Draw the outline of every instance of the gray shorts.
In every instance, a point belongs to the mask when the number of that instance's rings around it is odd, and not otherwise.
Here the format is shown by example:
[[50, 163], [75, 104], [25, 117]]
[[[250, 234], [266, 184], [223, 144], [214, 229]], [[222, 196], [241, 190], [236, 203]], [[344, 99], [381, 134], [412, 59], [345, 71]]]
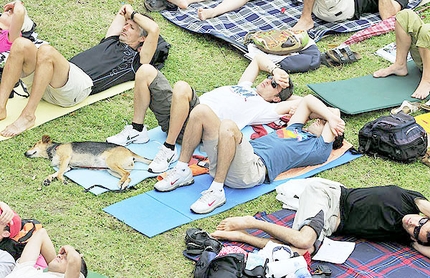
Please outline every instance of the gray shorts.
[[[156, 118], [159, 125], [163, 131], [167, 133], [169, 129], [170, 117], [170, 112], [173, 92], [171, 87], [168, 81], [164, 75], [158, 70], [158, 74], [149, 87], [151, 99], [150, 102], [149, 107], [154, 114]], [[194, 90], [193, 90], [192, 94], [193, 94], [192, 98], [189, 104], [189, 113], [196, 106], [200, 103], [199, 99]], [[176, 141], [181, 144], [186, 125], [188, 121], [188, 116]]]
[[[227, 174], [225, 185], [232, 188], [247, 188], [262, 184], [265, 180], [266, 172], [266, 168], [260, 157], [255, 154], [252, 146], [247, 140], [243, 140], [237, 147], [235, 155]], [[207, 154], [210, 163], [209, 170], [212, 177], [215, 175], [217, 164], [218, 148], [218, 140], [209, 140], [207, 141], [203, 141], [203, 147]]]
[[320, 210], [324, 210], [324, 227], [319, 238], [321, 241], [325, 236], [329, 236], [337, 230], [340, 218], [340, 209], [339, 207], [341, 191], [341, 185], [340, 183], [324, 179], [314, 178], [312, 183], [308, 184], [300, 196], [299, 201], [299, 207], [296, 213], [292, 228], [298, 230], [300, 229], [305, 220], [316, 215]]
[[[68, 79], [65, 85], [59, 88], [54, 88], [49, 85], [45, 90], [44, 94], [42, 98], [46, 101], [53, 104], [64, 107], [70, 107], [75, 105], [81, 102], [85, 99], [90, 95], [93, 84], [92, 80], [87, 74], [74, 64], [69, 63], [70, 66]], [[31, 74], [21, 79], [27, 87], [30, 93], [33, 82], [34, 76], [34, 72]]]

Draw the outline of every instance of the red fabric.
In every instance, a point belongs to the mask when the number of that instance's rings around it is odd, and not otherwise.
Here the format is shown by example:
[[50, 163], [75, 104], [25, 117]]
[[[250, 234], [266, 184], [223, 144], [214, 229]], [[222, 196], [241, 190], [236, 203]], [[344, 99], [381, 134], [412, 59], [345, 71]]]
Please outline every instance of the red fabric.
[[253, 125], [252, 127], [255, 132], [252, 135], [251, 133], [250, 139], [253, 140], [257, 138], [259, 138], [268, 134], [268, 133], [264, 127], [263, 125]]
[[395, 28], [395, 16], [392, 16], [363, 30], [357, 32], [347, 39], [344, 43], [345, 44], [349, 45], [360, 42], [373, 36], [381, 35], [389, 32], [394, 30]]

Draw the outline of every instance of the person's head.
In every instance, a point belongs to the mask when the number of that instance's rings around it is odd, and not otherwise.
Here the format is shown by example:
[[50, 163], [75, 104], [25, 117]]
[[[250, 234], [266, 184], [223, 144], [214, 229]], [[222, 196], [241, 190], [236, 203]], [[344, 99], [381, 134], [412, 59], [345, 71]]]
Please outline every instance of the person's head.
[[[125, 23], [119, 37], [119, 40], [124, 43], [125, 43], [134, 49], [138, 49], [138, 47], [142, 46], [143, 42], [144, 42], [147, 35], [147, 32], [133, 20], [129, 19], [125, 22]], [[152, 20], [153, 19], [143, 13], [142, 15], [147, 17], [151, 19]]]
[[429, 219], [418, 214], [408, 214], [403, 217], [402, 222], [403, 227], [410, 236], [412, 240], [422, 245], [430, 246], [430, 223]]
[[[50, 262], [48, 266], [48, 270], [52, 272], [64, 273], [66, 272], [68, 261], [67, 263], [67, 258], [66, 254], [58, 254], [55, 259], [54, 259]], [[81, 256], [81, 262], [80, 273], [81, 273], [80, 277], [87, 277], [88, 272], [86, 263], [82, 255]], [[79, 253], [78, 249], [75, 251]]]
[[264, 99], [269, 102], [278, 102], [286, 100], [293, 94], [294, 86], [290, 77], [289, 81], [289, 85], [287, 88], [283, 88], [274, 80], [273, 76], [269, 76], [263, 81], [257, 85], [256, 89], [258, 94]]
[[[12, 238], [16, 236], [19, 232], [21, 229], [22, 224], [21, 219], [18, 214], [14, 212], [14, 216], [11, 221], [7, 224], [6, 225], [2, 224], [0, 224], [0, 231], [2, 231], [0, 235], [0, 241], [4, 238]], [[0, 215], [1, 213], [1, 208], [0, 210]]]

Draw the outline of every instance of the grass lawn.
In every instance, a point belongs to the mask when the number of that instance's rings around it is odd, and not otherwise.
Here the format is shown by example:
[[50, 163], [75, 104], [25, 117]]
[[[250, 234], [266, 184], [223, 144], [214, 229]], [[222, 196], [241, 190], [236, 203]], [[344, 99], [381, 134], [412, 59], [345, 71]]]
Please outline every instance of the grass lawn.
[[[259, 211], [272, 212], [281, 209], [281, 203], [276, 200], [273, 192], [223, 213], [182, 226], [152, 238], [146, 237], [102, 211], [104, 207], [152, 189], [156, 179], [149, 179], [137, 185], [137, 190], [131, 190], [124, 193], [108, 193], [97, 196], [83, 192], [82, 188], [71, 182], [67, 185], [55, 182], [39, 191], [37, 189], [44, 178], [53, 171], [47, 160], [39, 159], [31, 160], [24, 157], [23, 153], [46, 133], [59, 142], [91, 140], [104, 142], [107, 137], [117, 133], [132, 119], [133, 107], [133, 91], [128, 92], [99, 102], [25, 132], [15, 138], [0, 142], [0, 179], [2, 200], [9, 204], [25, 218], [36, 218], [46, 227], [56, 246], [71, 244], [82, 251], [90, 269], [110, 277], [190, 277], [194, 265], [182, 256], [185, 231], [191, 227], [199, 227], [212, 232], [221, 219], [229, 216], [252, 215]], [[172, 46], [170, 55], [162, 71], [173, 85], [177, 80], [187, 80], [200, 94], [218, 86], [235, 84], [248, 63], [241, 53], [223, 42], [207, 36], [193, 34], [183, 30], [167, 21], [158, 13], [151, 14], [161, 27], [161, 33]], [[68, 58], [94, 45], [103, 38], [111, 21], [121, 5], [121, 1], [59, 0], [37, 0], [25, 2], [30, 15], [38, 25], [37, 30], [40, 38], [46, 40]], [[430, 197], [429, 177], [430, 169], [422, 163], [403, 164], [366, 157], [362, 157], [342, 166], [323, 172], [317, 176], [338, 181], [350, 187], [361, 187], [392, 184], [419, 191]], [[379, 37], [371, 38], [350, 48], [364, 56], [359, 62], [336, 69], [323, 66], [318, 70], [306, 73], [293, 74], [297, 94], [304, 95], [311, 93], [305, 84], [345, 79], [369, 74], [380, 68], [388, 66], [388, 62], [372, 54], [378, 49], [394, 40], [394, 32]], [[381, 115], [390, 113], [386, 110], [344, 117], [347, 124], [345, 135], [347, 140], [358, 147], [358, 130], [367, 122]], [[322, 39], [317, 45], [324, 52], [331, 43], [339, 44], [347, 39], [348, 35], [332, 35]], [[149, 111], [145, 123], [150, 129], [158, 125]], [[144, 11], [143, 1], [130, 1], [137, 11]], [[262, 73], [258, 82], [265, 77]]]

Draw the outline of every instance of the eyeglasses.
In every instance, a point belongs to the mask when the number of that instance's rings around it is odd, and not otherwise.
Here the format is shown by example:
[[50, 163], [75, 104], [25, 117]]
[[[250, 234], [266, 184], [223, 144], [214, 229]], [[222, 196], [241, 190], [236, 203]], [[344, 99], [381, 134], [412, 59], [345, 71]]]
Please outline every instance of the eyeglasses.
[[428, 222], [430, 220], [427, 218], [421, 218], [418, 223], [419, 225], [414, 228], [413, 235], [415, 239], [419, 242], [420, 242], [418, 236], [419, 238], [420, 229], [421, 231], [422, 226]]

